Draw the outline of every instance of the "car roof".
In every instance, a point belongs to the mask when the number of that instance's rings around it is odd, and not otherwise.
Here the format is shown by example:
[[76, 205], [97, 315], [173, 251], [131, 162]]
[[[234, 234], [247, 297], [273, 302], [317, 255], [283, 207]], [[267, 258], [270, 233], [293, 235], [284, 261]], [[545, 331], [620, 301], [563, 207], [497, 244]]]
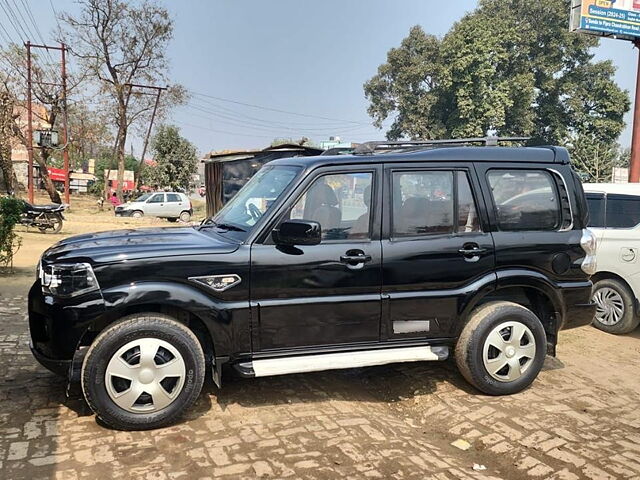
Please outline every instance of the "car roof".
[[627, 184], [619, 183], [584, 183], [583, 188], [585, 192], [598, 193], [611, 193], [632, 195], [636, 195], [640, 196], [640, 183], [625, 183]]
[[414, 151], [405, 151], [389, 153], [360, 155], [356, 154], [346, 155], [290, 157], [274, 160], [268, 165], [296, 165], [311, 168], [319, 166], [360, 163], [372, 163], [370, 164], [409, 162], [453, 162], [457, 161], [472, 162], [539, 163], [569, 164], [569, 156], [567, 150], [562, 147], [549, 146], [537, 147], [443, 147], [423, 149]]

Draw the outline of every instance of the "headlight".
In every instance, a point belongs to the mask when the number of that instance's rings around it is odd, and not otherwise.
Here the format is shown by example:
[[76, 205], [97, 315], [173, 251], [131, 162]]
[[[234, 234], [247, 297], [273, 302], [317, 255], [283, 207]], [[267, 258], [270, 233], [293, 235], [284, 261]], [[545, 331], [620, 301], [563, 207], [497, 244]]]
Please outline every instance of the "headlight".
[[580, 242], [582, 248], [586, 254], [586, 255], [582, 262], [581, 267], [582, 270], [589, 275], [595, 274], [597, 270], [596, 254], [597, 246], [597, 239], [594, 233], [590, 229], [586, 228], [582, 232], [582, 236]]
[[76, 264], [56, 264], [40, 266], [39, 271], [39, 275], [42, 287], [43, 293], [61, 297], [69, 297], [100, 289], [90, 263], [78, 263]]

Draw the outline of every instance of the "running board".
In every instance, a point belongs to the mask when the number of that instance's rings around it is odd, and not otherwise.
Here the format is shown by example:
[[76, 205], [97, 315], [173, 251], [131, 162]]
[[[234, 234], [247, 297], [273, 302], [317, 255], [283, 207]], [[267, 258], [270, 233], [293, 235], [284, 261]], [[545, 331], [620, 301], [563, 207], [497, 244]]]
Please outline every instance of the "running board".
[[338, 369], [354, 368], [404, 362], [431, 361], [442, 361], [448, 358], [449, 348], [445, 346], [421, 346], [416, 347], [388, 348], [369, 350], [285, 357], [255, 360], [251, 362], [245, 362], [234, 365], [240, 374], [247, 377], [260, 377]]

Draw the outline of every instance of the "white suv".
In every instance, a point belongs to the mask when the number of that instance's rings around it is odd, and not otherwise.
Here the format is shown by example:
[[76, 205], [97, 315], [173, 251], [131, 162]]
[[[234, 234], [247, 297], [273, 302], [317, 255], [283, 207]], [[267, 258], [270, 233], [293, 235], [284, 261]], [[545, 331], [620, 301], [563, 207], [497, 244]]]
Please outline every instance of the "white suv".
[[637, 327], [640, 321], [640, 184], [583, 184], [589, 206], [590, 216], [589, 226], [597, 236], [597, 272], [592, 278], [593, 284], [593, 298], [597, 305], [594, 326], [606, 332], [617, 334], [629, 333]]
[[166, 218], [170, 221], [175, 221], [179, 219], [184, 222], [188, 222], [193, 214], [193, 210], [191, 202], [186, 194], [177, 192], [158, 192], [144, 194], [132, 201], [115, 207], [115, 216], [129, 216], [139, 218], [145, 215]]

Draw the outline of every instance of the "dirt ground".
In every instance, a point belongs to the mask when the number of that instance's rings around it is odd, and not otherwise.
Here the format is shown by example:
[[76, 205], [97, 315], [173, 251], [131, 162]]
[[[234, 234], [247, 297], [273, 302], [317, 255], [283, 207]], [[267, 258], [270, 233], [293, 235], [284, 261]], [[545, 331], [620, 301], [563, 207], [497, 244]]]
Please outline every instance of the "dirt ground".
[[221, 391], [208, 380], [197, 404], [185, 420], [176, 426], [153, 432], [117, 432], [99, 425], [78, 394], [65, 397], [65, 382], [38, 365], [29, 352], [25, 297], [32, 280], [36, 260], [46, 247], [63, 236], [96, 230], [170, 224], [161, 220], [114, 219], [106, 213], [71, 212], [61, 235], [22, 233], [24, 244], [16, 259], [16, 273], [0, 275], [0, 479], [144, 478], [151, 479], [244, 478], [409, 478], [460, 479], [469, 478], [640, 479], [640, 329], [627, 336], [610, 336], [590, 327], [561, 333], [557, 358], [547, 358], [543, 372], [527, 391], [508, 397], [490, 397], [479, 393], [467, 385], [452, 362], [404, 364], [248, 380], [229, 374]]

